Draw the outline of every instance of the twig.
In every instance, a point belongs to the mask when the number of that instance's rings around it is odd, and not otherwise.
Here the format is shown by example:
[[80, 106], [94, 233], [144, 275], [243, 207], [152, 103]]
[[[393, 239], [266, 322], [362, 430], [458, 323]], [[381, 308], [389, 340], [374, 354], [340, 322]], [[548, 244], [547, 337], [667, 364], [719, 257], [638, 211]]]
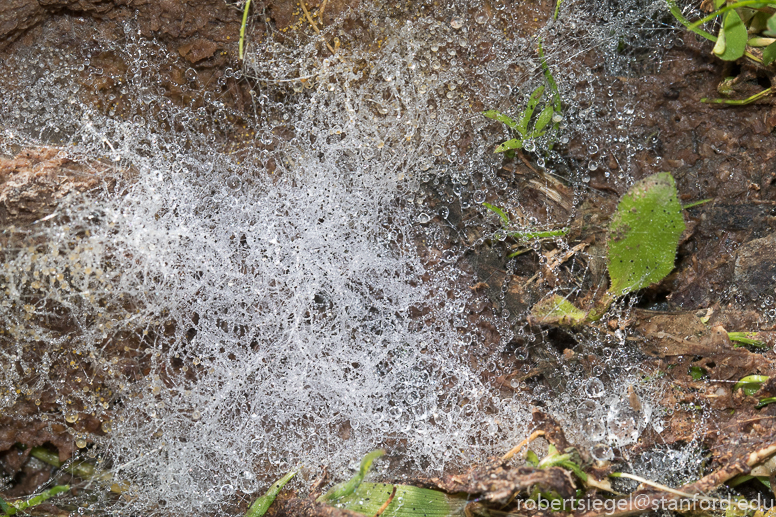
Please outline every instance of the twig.
[[396, 494], [397, 490], [397, 486], [395, 484], [389, 497], [377, 511], [374, 515], [373, 517], [379, 517], [388, 507], [394, 498]]
[[515, 447], [505, 454], [502, 458], [504, 462], [508, 461], [516, 454], [526, 445], [530, 443], [539, 437], [545, 435], [545, 431], [541, 430], [538, 430], [533, 432], [530, 436], [521, 442]]
[[334, 49], [323, 36], [316, 23], [315, 23], [306, 7], [304, 0], [300, 0], [300, 4], [305, 15], [308, 21], [318, 35], [320, 35], [323, 41], [332, 54], [332, 55], [337, 57], [342, 63], [346, 62], [338, 55]]

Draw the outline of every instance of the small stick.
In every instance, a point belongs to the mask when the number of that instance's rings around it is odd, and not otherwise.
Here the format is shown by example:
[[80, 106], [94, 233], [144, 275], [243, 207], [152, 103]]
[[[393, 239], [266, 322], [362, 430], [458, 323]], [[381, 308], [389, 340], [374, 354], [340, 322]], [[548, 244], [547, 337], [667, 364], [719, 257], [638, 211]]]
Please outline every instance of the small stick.
[[540, 436], [544, 436], [545, 432], [542, 430], [537, 430], [532, 433], [529, 437], [524, 440], [519, 444], [508, 452], [502, 457], [502, 461], [507, 461], [509, 460], [522, 449], [522, 447], [530, 443]]
[[394, 498], [396, 494], [397, 490], [397, 486], [395, 484], [389, 497], [377, 511], [374, 515], [373, 517], [379, 517], [388, 507]]
[[309, 12], [306, 7], [304, 0], [300, 0], [300, 4], [305, 15], [308, 21], [318, 35], [320, 35], [330, 52], [344, 63], [344, 60], [338, 55], [334, 49], [323, 36], [317, 25], [313, 20]]

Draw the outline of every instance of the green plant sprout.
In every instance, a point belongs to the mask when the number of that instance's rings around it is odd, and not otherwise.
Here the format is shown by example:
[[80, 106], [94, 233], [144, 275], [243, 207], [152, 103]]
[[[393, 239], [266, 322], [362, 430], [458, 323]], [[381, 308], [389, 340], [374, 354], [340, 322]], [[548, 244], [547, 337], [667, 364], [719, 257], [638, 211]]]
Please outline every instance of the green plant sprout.
[[707, 370], [701, 367], [695, 366], [691, 366], [689, 369], [689, 373], [692, 379], [696, 381], [708, 376]]
[[[555, 81], [545, 59], [542, 46], [539, 39], [538, 51], [546, 84], [538, 86], [529, 97], [526, 107], [517, 121], [495, 110], [488, 110], [483, 113], [486, 117], [503, 123], [518, 134], [517, 138], [510, 139], [496, 147], [494, 152], [498, 153], [513, 150], [524, 149], [527, 142], [543, 136], [549, 131], [548, 126], [552, 123], [551, 129], [553, 135], [557, 136], [560, 124], [562, 108], [559, 92]], [[535, 112], [541, 101], [548, 85], [552, 94], [552, 101], [546, 103], [536, 119], [532, 128], [529, 128]], [[551, 150], [555, 138], [551, 138], [548, 146]], [[534, 150], [526, 147], [527, 152]]]
[[[674, 0], [666, 0], [672, 15], [689, 30], [702, 37], [715, 43], [712, 53], [721, 59], [728, 61], [735, 61], [743, 57], [763, 66], [770, 66], [776, 59], [776, 13], [771, 6], [776, 6], [776, 0], [745, 0], [736, 2], [725, 0], [714, 0], [714, 12], [692, 23], [685, 18]], [[773, 93], [773, 88], [771, 87], [745, 99], [716, 99], [702, 98], [701, 102], [736, 105], [747, 105]], [[701, 25], [717, 18], [720, 18], [720, 27], [716, 36], [700, 29]]]
[[635, 183], [622, 198], [610, 222], [607, 248], [607, 267], [610, 279], [610, 287], [591, 309], [583, 311], [557, 293], [538, 302], [531, 310], [531, 319], [537, 323], [576, 326], [600, 319], [617, 298], [659, 282], [672, 271], [680, 237], [685, 228], [683, 208], [679, 202], [674, 179], [670, 173], [665, 172], [649, 176]]
[[2, 517], [14, 515], [21, 511], [38, 505], [59, 494], [70, 490], [70, 485], [57, 485], [38, 494], [28, 499], [9, 502], [0, 498], [0, 511], [4, 512]]
[[745, 345], [752, 346], [758, 348], [770, 348], [765, 342], [756, 339], [758, 333], [752, 332], [728, 332], [728, 338], [734, 343], [734, 347], [739, 347]]
[[374, 460], [386, 454], [385, 450], [379, 449], [369, 453], [362, 459], [359, 470], [350, 480], [336, 485], [327, 492], [319, 497], [315, 502], [328, 502], [336, 500], [352, 494], [361, 483], [371, 467]]
[[380, 515], [387, 517], [446, 517], [450, 515], [460, 515], [468, 502], [466, 497], [446, 494], [440, 491], [405, 485], [394, 485], [382, 483], [364, 483], [363, 479], [370, 469], [374, 460], [384, 455], [385, 450], [377, 450], [368, 454], [362, 459], [359, 470], [350, 480], [336, 485], [315, 501], [331, 504], [336, 507], [369, 516]]
[[763, 384], [769, 380], [769, 376], [757, 375], [750, 375], [741, 379], [734, 385], [733, 390], [734, 391], [740, 388], [746, 396], [753, 396], [761, 388]]
[[291, 471], [272, 485], [265, 494], [257, 498], [246, 513], [244, 517], [261, 517], [265, 515], [277, 496], [286, 484], [293, 478], [296, 473], [295, 471]]
[[[509, 228], [510, 221], [508, 216], [504, 210], [491, 204], [484, 202], [483, 206], [498, 215], [502, 222], [502, 231], [505, 233], [506, 237], [510, 237], [518, 241], [522, 242], [539, 239], [544, 239], [561, 236], [568, 234], [569, 229], [565, 228], [557, 230], [535, 231], [510, 231]], [[507, 258], [512, 258], [525, 252], [527, 250], [520, 250], [510, 254]]]
[[246, 0], [242, 20], [240, 31], [239, 42], [239, 59], [243, 61], [244, 51], [244, 46], [245, 32], [249, 10], [250, 8], [251, 0]]

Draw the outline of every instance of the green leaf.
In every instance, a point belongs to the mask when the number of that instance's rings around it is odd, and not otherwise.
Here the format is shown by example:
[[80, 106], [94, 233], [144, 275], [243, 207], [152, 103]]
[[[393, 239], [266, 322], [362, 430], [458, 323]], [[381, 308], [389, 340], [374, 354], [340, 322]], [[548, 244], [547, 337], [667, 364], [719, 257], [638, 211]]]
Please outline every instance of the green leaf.
[[708, 371], [703, 368], [696, 366], [691, 366], [689, 370], [690, 375], [693, 380], [699, 380], [708, 375]]
[[552, 104], [547, 104], [544, 108], [540, 114], [534, 127], [534, 130], [532, 136], [537, 138], [541, 132], [547, 125], [551, 121], [552, 117], [555, 112]]
[[728, 338], [734, 343], [734, 347], [745, 345], [753, 346], [759, 348], [770, 348], [765, 342], [756, 339], [758, 333], [750, 332], [728, 332]]
[[666, 2], [672, 15], [689, 30], [705, 38], [710, 41], [715, 42], [718, 40], [717, 36], [711, 34], [697, 27], [694, 23], [692, 24], [684, 17], [681, 10], [676, 3], [675, 0], [666, 0]]
[[544, 239], [559, 236], [567, 235], [569, 232], [569, 228], [564, 228], [559, 230], [536, 231], [514, 232], [509, 233], [508, 235], [516, 240], [525, 241], [536, 239]]
[[619, 296], [648, 286], [661, 280], [673, 269], [677, 246], [681, 235], [685, 228], [681, 205], [679, 203], [674, 180], [670, 173], [658, 173], [638, 181], [622, 198], [610, 224], [607, 260], [611, 284], [610, 291]]
[[514, 138], [516, 139], [511, 139], [501, 144], [496, 148], [494, 152], [498, 153], [514, 149], [522, 149], [523, 144], [523, 140], [519, 138]]
[[0, 510], [2, 510], [5, 515], [11, 515], [15, 514], [16, 510], [15, 508], [10, 505], [4, 500], [0, 497]]
[[747, 396], [752, 396], [760, 389], [762, 385], [769, 380], [769, 376], [757, 375], [750, 375], [741, 379], [734, 385], [733, 390], [734, 391], [740, 387]]
[[266, 513], [282, 489], [296, 473], [295, 471], [291, 471], [271, 486], [264, 495], [257, 498], [246, 513], [244, 517], [261, 517]]
[[509, 117], [495, 110], [490, 110], [483, 112], [484, 116], [491, 119], [496, 120], [503, 123], [512, 129], [517, 130], [518, 123]]
[[776, 60], [776, 42], [775, 42], [768, 45], [763, 51], [763, 65], [768, 66]]
[[714, 9], [719, 9], [725, 5], [726, 0], [714, 0]]
[[370, 517], [377, 514], [396, 489], [391, 501], [383, 511], [380, 517], [447, 517], [453, 515], [463, 515], [463, 509], [468, 502], [466, 498], [446, 494], [439, 491], [404, 485], [394, 485], [382, 483], [367, 483], [362, 483], [349, 495], [344, 497], [336, 503], [335, 507], [360, 513]]
[[531, 318], [540, 324], [568, 326], [571, 327], [578, 326], [584, 323], [586, 319], [586, 313], [558, 294], [557, 293], [536, 303], [531, 310]]
[[528, 125], [545, 89], [545, 85], [541, 85], [536, 88], [529, 98], [527, 105], [519, 124], [515, 129], [525, 138], [528, 131]]
[[769, 404], [776, 402], [776, 397], [769, 397], [761, 399], [760, 399], [758, 403], [755, 407], [757, 408], [755, 409], [759, 409]]
[[531, 466], [538, 467], [539, 463], [539, 459], [535, 452], [529, 449], [526, 453], [526, 459], [527, 463], [531, 465]]
[[369, 453], [362, 459], [358, 473], [346, 482], [334, 486], [329, 491], [318, 498], [316, 502], [323, 502], [335, 500], [352, 494], [358, 487], [371, 467], [374, 460], [386, 454], [382, 448]]
[[746, 50], [746, 46], [748, 39], [748, 35], [746, 27], [738, 14], [735, 10], [729, 10], [724, 16], [724, 20], [722, 29], [719, 34], [719, 39], [714, 48], [713, 53], [723, 60], [734, 61], [742, 57]]
[[767, 23], [766, 21], [768, 31], [769, 33], [776, 34], [776, 13], [768, 18]]
[[506, 213], [500, 208], [485, 202], [482, 202], [483, 206], [495, 213], [501, 218], [505, 227], [509, 224], [509, 219]]
[[57, 485], [38, 494], [26, 500], [11, 502], [13, 503], [4, 503], [0, 506], [7, 515], [13, 515], [20, 511], [40, 504], [60, 493], [70, 490], [70, 485]]

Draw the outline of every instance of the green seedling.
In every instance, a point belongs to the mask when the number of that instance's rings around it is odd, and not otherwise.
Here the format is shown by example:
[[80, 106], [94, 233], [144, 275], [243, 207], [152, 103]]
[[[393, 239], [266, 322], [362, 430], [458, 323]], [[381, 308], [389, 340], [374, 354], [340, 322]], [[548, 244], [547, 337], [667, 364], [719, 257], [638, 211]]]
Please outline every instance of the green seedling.
[[769, 380], [769, 376], [757, 375], [750, 375], [741, 379], [734, 385], [733, 390], [734, 391], [740, 388], [748, 396], [753, 396], [760, 389], [763, 384]]
[[30, 450], [30, 455], [48, 464], [58, 468], [62, 468], [63, 471], [86, 480], [95, 481], [108, 481], [112, 479], [112, 475], [108, 472], [95, 468], [92, 464], [85, 462], [76, 462], [69, 464], [64, 464], [60, 461], [57, 453], [54, 453], [42, 447], [35, 447]]
[[465, 506], [468, 502], [466, 497], [450, 495], [434, 490], [405, 485], [394, 485], [382, 483], [373, 483], [363, 482], [351, 494], [340, 499], [334, 506], [371, 517], [377, 515], [384, 517], [446, 517], [454, 515], [463, 515]]
[[542, 300], [533, 307], [531, 317], [536, 323], [576, 326], [599, 319], [617, 298], [659, 282], [673, 269], [676, 252], [680, 237], [685, 228], [682, 207], [679, 202], [675, 182], [670, 173], [659, 173], [638, 181], [622, 198], [610, 223], [607, 256], [607, 264], [610, 280], [610, 287], [591, 309], [585, 312], [556, 294]]
[[[763, 66], [770, 66], [776, 59], [776, 13], [771, 6], [776, 6], [776, 0], [748, 0], [738, 1], [714, 0], [715, 11], [697, 21], [691, 23], [683, 15], [674, 0], [666, 0], [672, 14], [689, 30], [715, 43], [712, 53], [721, 59], [728, 61], [735, 61], [743, 57]], [[744, 105], [749, 104], [773, 93], [773, 88], [768, 88], [743, 100], [729, 99], [714, 99], [702, 98], [701, 102], [736, 105]], [[700, 29], [700, 25], [719, 18], [720, 27], [716, 36]]]
[[693, 381], [694, 380], [699, 380], [703, 378], [708, 376], [708, 371], [703, 368], [697, 366], [693, 366], [689, 368], [689, 373]]
[[262, 517], [268, 510], [277, 496], [286, 484], [293, 478], [296, 473], [295, 471], [291, 471], [272, 485], [263, 496], [257, 498], [246, 513], [244, 517]]
[[22, 511], [40, 504], [55, 496], [56, 495], [70, 490], [70, 485], [57, 485], [38, 494], [28, 499], [10, 502], [4, 500], [0, 497], [0, 510], [4, 513], [2, 517], [4, 517], [17, 514], [20, 511]]
[[[557, 230], [535, 231], [531, 230], [523, 231], [509, 231], [510, 221], [508, 215], [503, 209], [488, 203], [482, 203], [487, 209], [498, 215], [501, 220], [503, 236], [511, 238], [519, 242], [525, 242], [533, 240], [541, 240], [566, 235], [570, 229], [566, 228]], [[512, 258], [523, 253], [528, 250], [519, 250], [510, 254], [507, 258]]]
[[[560, 123], [555, 115], [560, 115], [562, 108], [558, 88], [544, 57], [541, 41], [539, 41], [538, 50], [546, 83], [549, 87], [552, 94], [552, 100], [546, 102], [531, 128], [531, 123], [533, 116], [541, 101], [546, 90], [547, 85], [540, 85], [530, 95], [524, 110], [517, 121], [495, 110], [484, 111], [484, 116], [503, 123], [516, 132], [518, 136], [501, 144], [495, 149], [495, 153], [523, 149], [526, 142], [545, 136], [551, 123], [552, 134], [557, 136]], [[552, 148], [552, 140], [548, 146]]]
[[361, 483], [371, 467], [374, 460], [386, 454], [382, 449], [370, 452], [362, 459], [359, 470], [350, 480], [336, 485], [327, 492], [319, 497], [316, 502], [335, 502], [339, 499], [352, 494]]
[[239, 42], [239, 59], [243, 61], [244, 51], [244, 46], [245, 32], [249, 10], [250, 8], [251, 0], [246, 0], [242, 20], [240, 31]]
[[728, 338], [734, 343], [734, 347], [739, 347], [744, 345], [766, 349], [770, 347], [764, 342], [757, 339], [757, 333], [753, 332], [728, 332]]
[[770, 404], [776, 402], [776, 397], [765, 397], [767, 398], [760, 399], [758, 403], [755, 407], [758, 409]]

